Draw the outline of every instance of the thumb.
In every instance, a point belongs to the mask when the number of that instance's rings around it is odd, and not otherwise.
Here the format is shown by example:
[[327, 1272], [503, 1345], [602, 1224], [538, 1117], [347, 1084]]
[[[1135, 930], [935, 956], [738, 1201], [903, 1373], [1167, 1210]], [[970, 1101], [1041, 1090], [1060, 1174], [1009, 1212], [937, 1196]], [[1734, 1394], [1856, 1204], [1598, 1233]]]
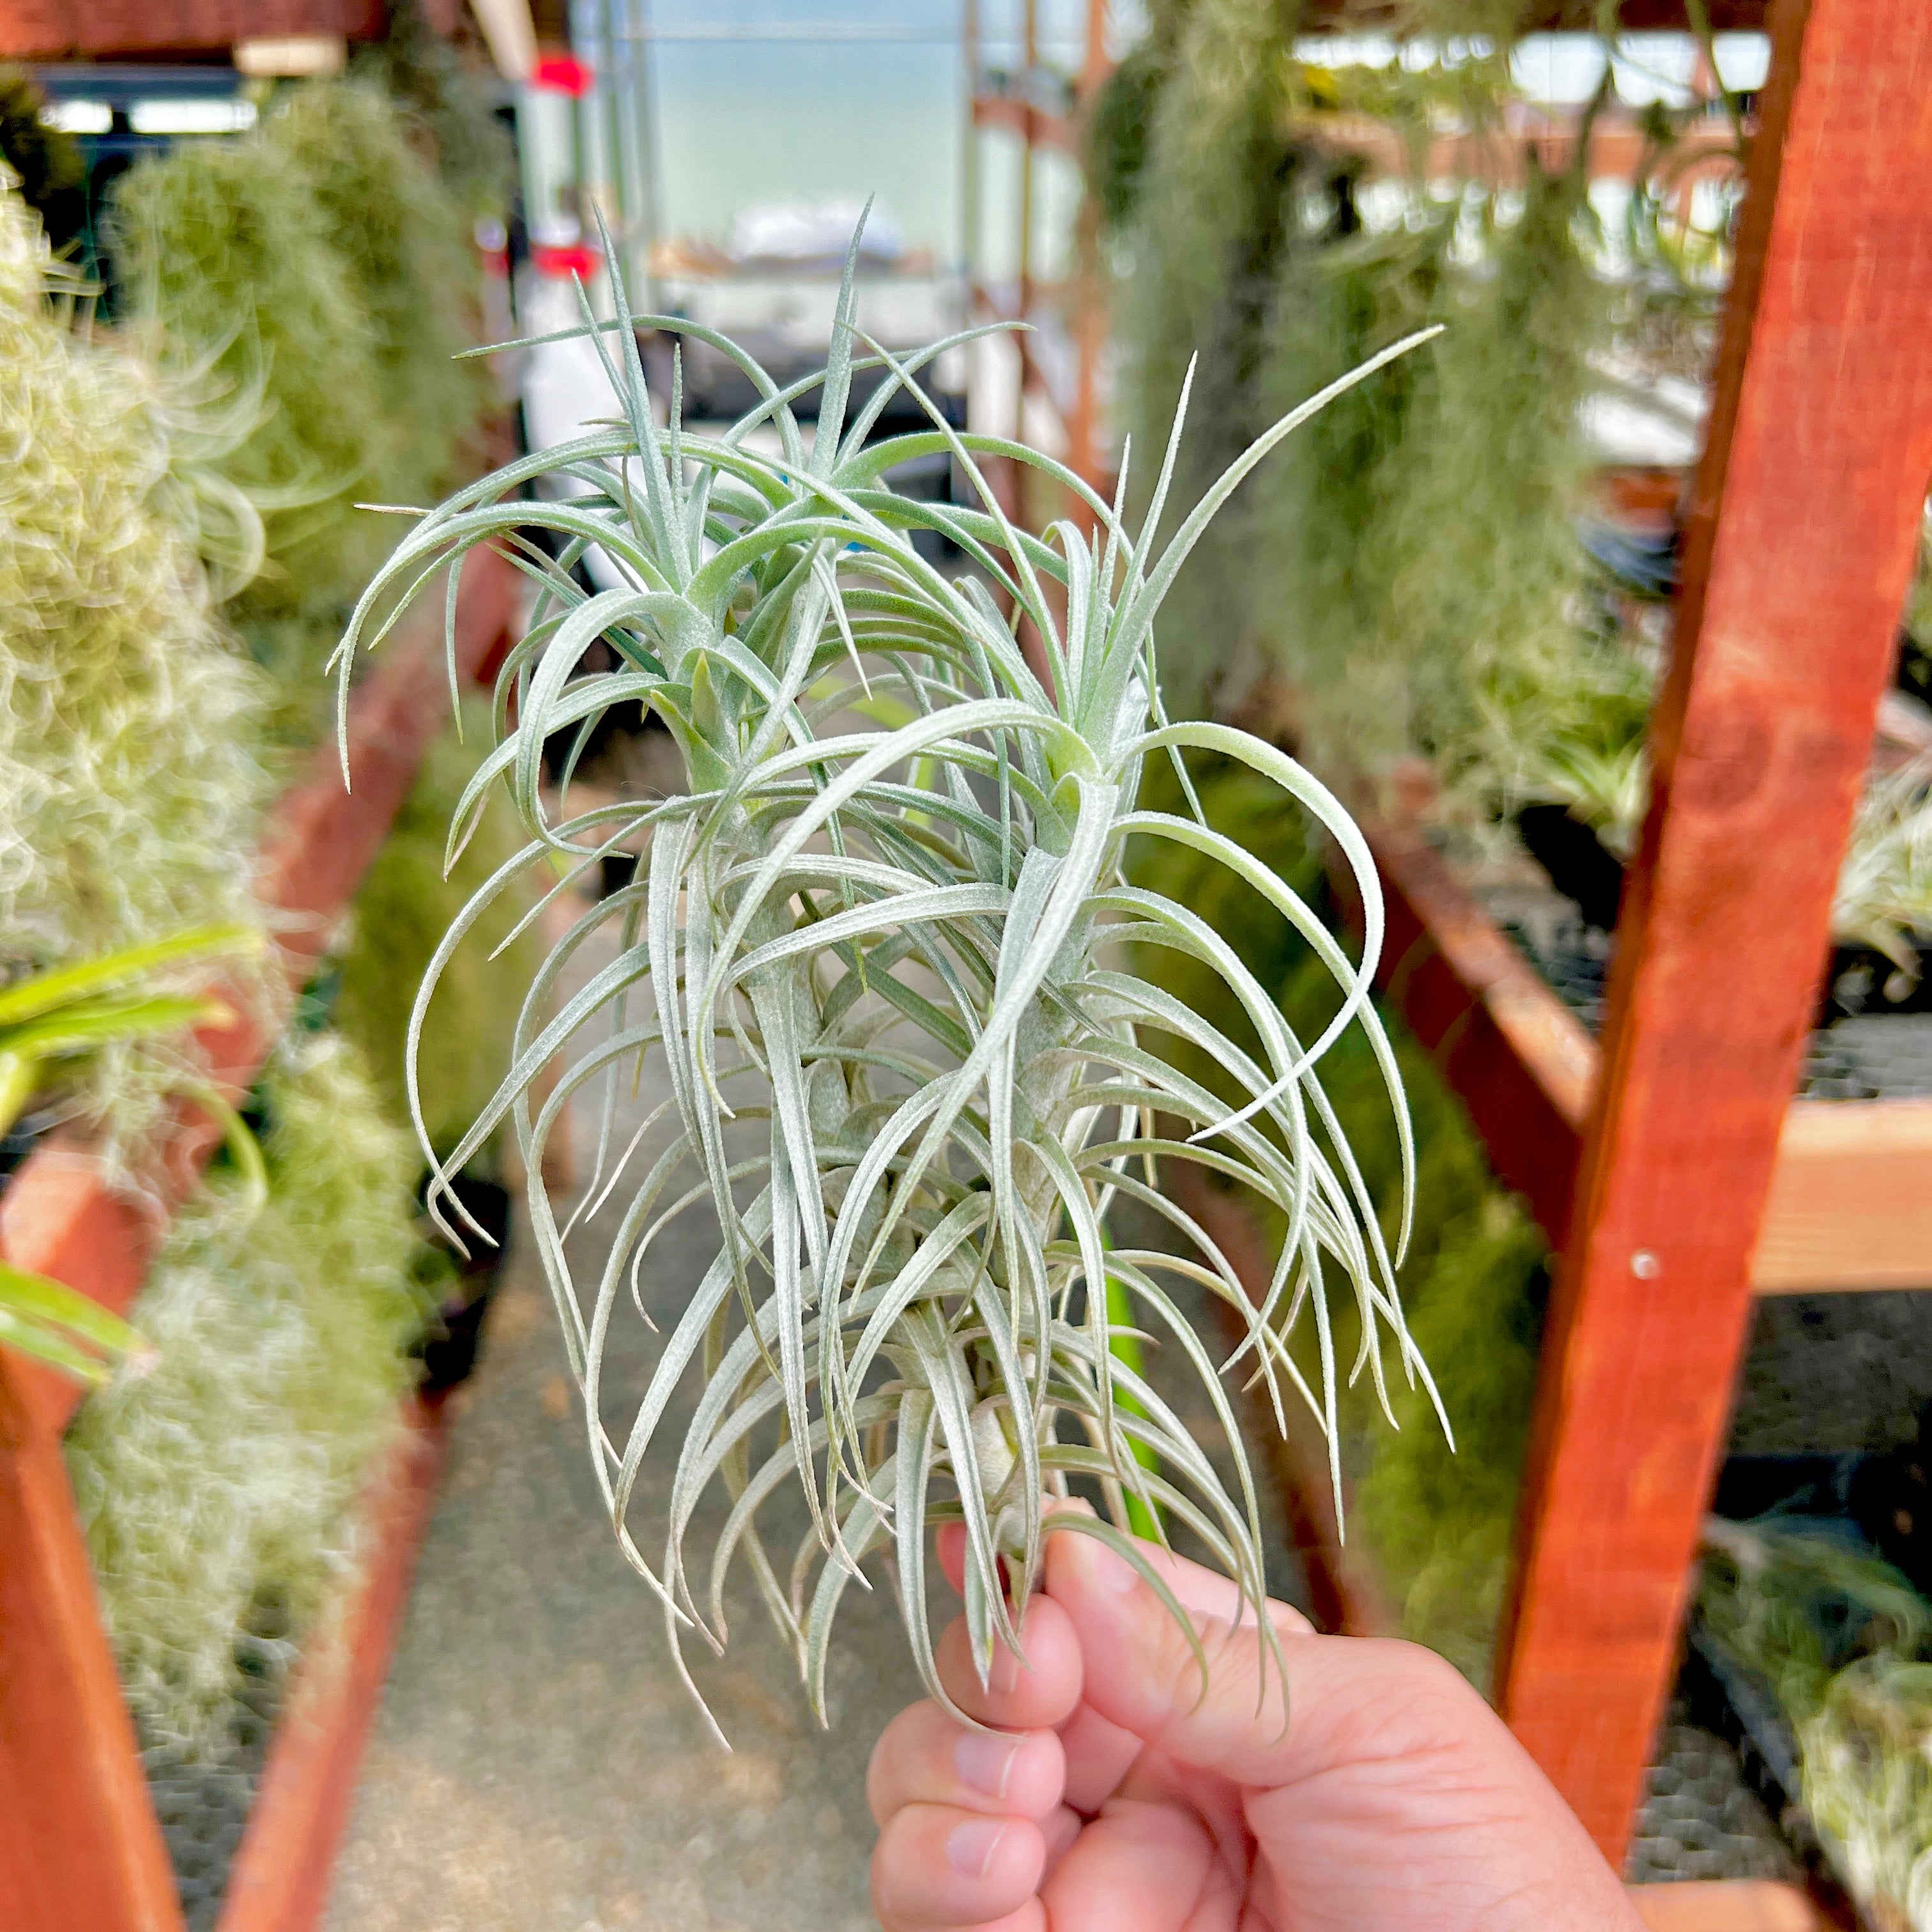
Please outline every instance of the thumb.
[[[1484, 1701], [1444, 1660], [1404, 1641], [1313, 1635], [1294, 1612], [1273, 1605], [1278, 1653], [1252, 1621], [1192, 1607], [1188, 1612], [1208, 1666], [1205, 1685], [1192, 1645], [1159, 1596], [1129, 1564], [1092, 1537], [1061, 1532], [1047, 1542], [1046, 1588], [1072, 1620], [1084, 1657], [1083, 1703], [1182, 1766], [1217, 1774], [1247, 1788], [1246, 1817], [1281, 1882], [1292, 1884], [1308, 1924], [1448, 1927], [1636, 1929], [1640, 1924], [1612, 1872], [1543, 1774]], [[1329, 1912], [1315, 1894], [1346, 1878]], [[1183, 1601], [1216, 1600], [1181, 1588]]]
[[[1453, 1668], [1432, 1652], [1402, 1640], [1316, 1636], [1297, 1612], [1270, 1605], [1276, 1644], [1270, 1644], [1223, 1582], [1213, 1595], [1176, 1580], [1193, 1629], [1194, 1643], [1156, 1593], [1127, 1562], [1090, 1535], [1057, 1533], [1048, 1541], [1046, 1588], [1072, 1619], [1085, 1661], [1083, 1701], [1101, 1715], [1184, 1764], [1263, 1789], [1309, 1780], [1370, 1759], [1400, 1758], [1418, 1771], [1432, 1760], [1496, 1759], [1543, 1782], [1495, 1714]], [[1168, 1558], [1169, 1567], [1208, 1574]]]
[[1305, 1728], [1301, 1681], [1310, 1675], [1297, 1652], [1327, 1640], [1312, 1637], [1298, 1614], [1282, 1609], [1276, 1627], [1289, 1673], [1288, 1682], [1251, 1613], [1243, 1621], [1234, 1603], [1219, 1615], [1204, 1607], [1203, 1592], [1180, 1586], [1190, 1617], [1199, 1654], [1166, 1604], [1128, 1562], [1091, 1535], [1064, 1531], [1050, 1534], [1046, 1545], [1046, 1589], [1072, 1620], [1086, 1664], [1083, 1701], [1100, 1715], [1183, 1763], [1254, 1785], [1277, 1785], [1296, 1774], [1286, 1717], [1294, 1705], [1298, 1738]]

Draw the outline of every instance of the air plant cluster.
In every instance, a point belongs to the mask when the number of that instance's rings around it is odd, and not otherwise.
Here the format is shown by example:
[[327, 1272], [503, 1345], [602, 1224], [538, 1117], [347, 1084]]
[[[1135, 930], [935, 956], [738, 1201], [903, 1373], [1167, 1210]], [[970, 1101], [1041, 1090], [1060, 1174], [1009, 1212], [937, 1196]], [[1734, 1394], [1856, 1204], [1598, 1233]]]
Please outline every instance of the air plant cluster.
[[[0, 479], [0, 968], [10, 977], [80, 962], [202, 926], [257, 924], [247, 883], [266, 778], [254, 745], [260, 683], [220, 626], [202, 567], [182, 524], [170, 431], [179, 412], [161, 408], [158, 381], [122, 349], [90, 341], [46, 292], [52, 267], [36, 219], [10, 190], [0, 193], [0, 418], [10, 458]], [[190, 1068], [168, 1041], [126, 1036], [104, 1042], [74, 1084], [81, 1110], [106, 1118], [116, 1147], [142, 1133]]]
[[1899, 769], [1871, 774], [1859, 801], [1833, 903], [1832, 929], [1835, 940], [1870, 946], [1892, 964], [1886, 996], [1900, 999], [1922, 975], [1921, 946], [1932, 941], [1932, 754], [1922, 754]]
[[[497, 681], [496, 738], [451, 829], [458, 852], [489, 787], [508, 788], [529, 836], [454, 925], [419, 994], [411, 1052], [445, 958], [534, 857], [580, 872], [647, 837], [634, 882], [587, 911], [551, 950], [528, 995], [510, 1076], [436, 1170], [431, 1195], [506, 1117], [522, 1144], [534, 1234], [582, 1391], [590, 1450], [620, 1546], [659, 1604], [673, 1647], [724, 1642], [726, 1579], [741, 1555], [818, 1708], [836, 1609], [873, 1551], [890, 1550], [915, 1659], [938, 1696], [925, 1600], [928, 1528], [964, 1522], [967, 1616], [982, 1670], [1038, 1578], [1047, 1505], [1088, 1487], [1108, 1511], [1058, 1520], [1112, 1544], [1167, 1592], [1123, 1530], [1130, 1497], [1194, 1534], [1253, 1602], [1264, 1595], [1258, 1505], [1227, 1383], [1253, 1379], [1275, 1406], [1306, 1400], [1334, 1438], [1340, 1382], [1424, 1377], [1394, 1286], [1402, 1227], [1386, 1240], [1317, 1076], [1322, 1055], [1352, 1029], [1370, 1040], [1410, 1171], [1399, 1076], [1367, 994], [1382, 927], [1373, 865], [1334, 797], [1282, 753], [1226, 726], [1168, 722], [1160, 700], [1154, 620], [1187, 553], [1242, 478], [1328, 398], [1318, 395], [1258, 438], [1154, 552], [1074, 474], [1024, 447], [948, 428], [917, 376], [956, 338], [899, 359], [859, 328], [849, 263], [827, 368], [784, 389], [726, 339], [680, 318], [634, 316], [613, 267], [614, 319], [586, 319], [616, 398], [610, 422], [463, 490], [416, 523], [369, 591], [341, 646], [341, 676], [407, 598], [478, 544], [510, 548], [536, 584], [534, 615]], [[1348, 856], [1369, 910], [1366, 958], [1353, 964], [1300, 897], [1197, 814], [1138, 807], [1145, 768], [1219, 754], [1261, 773]], [[1200, 852], [1249, 882], [1316, 950], [1342, 995], [1319, 1036], [1298, 1037], [1222, 938], [1186, 904], [1123, 876], [1130, 838]], [[542, 782], [544, 742], [633, 702], [663, 719], [684, 758], [686, 788], [659, 801], [554, 806]], [[648, 1388], [626, 1423], [610, 1422], [606, 1354], [664, 1228], [686, 1213], [716, 1217], [717, 1252], [661, 1342]], [[1161, 1166], [1186, 1161], [1272, 1204], [1284, 1234], [1268, 1292], [1251, 1305], [1224, 1256], [1160, 1188]], [[679, 395], [648, 393], [638, 328], [697, 336], [737, 362], [760, 400], [721, 435], [685, 428]], [[608, 1206], [616, 1230], [588, 1269], [542, 1182], [542, 1148], [564, 1105], [602, 1090], [604, 1147], [581, 1214]], [[1139, 1327], [1191, 1364], [1230, 1444], [1235, 1480], [1226, 1486], [1180, 1417], [1117, 1350], [1107, 1282]], [[1148, 946], [1200, 958], [1233, 991], [1259, 1040], [1251, 1054], [1133, 968]], [[1029, 536], [1006, 520], [984, 466], [1029, 464], [1078, 500], [1091, 523]], [[1240, 1313], [1245, 1339], [1231, 1364], [1211, 1360], [1169, 1289], [1193, 1282]], [[890, 487], [896, 465], [945, 453], [974, 487], [974, 508], [916, 502]], [[1242, 1096], [1232, 1107], [1162, 1056], [1162, 1036], [1192, 1042], [1222, 1064]], [[795, 1484], [810, 1521], [795, 1553], [769, 1547], [760, 1512]], [[610, 1128], [619, 1088], [650, 1078], [664, 1096], [622, 1147]], [[926, 404], [931, 429], [872, 441], [883, 405], [900, 390]], [[655, 1451], [674, 1464], [664, 1520], [641, 1520], [639, 1477]], [[1158, 1243], [1110, 1246], [1108, 1217], [1123, 1203], [1144, 1211]], [[705, 1562], [690, 1543], [698, 1509], [716, 1486], [728, 1511]], [[1358, 1312], [1353, 1360], [1337, 1360], [1329, 1298], [1342, 1288]], [[590, 595], [571, 567], [596, 544], [625, 584]], [[966, 561], [949, 574], [915, 547], [919, 531], [940, 531]], [[697, 1404], [680, 1442], [659, 1448], [668, 1406], [687, 1388]], [[568, 501], [520, 496], [546, 472], [578, 486]], [[1152, 528], [1175, 472], [1178, 419], [1153, 493]], [[815, 390], [818, 421], [808, 447], [794, 405]], [[531, 1085], [556, 1056], [565, 1070], [540, 1106]], [[554, 562], [519, 533], [536, 523], [561, 547]], [[582, 668], [601, 639], [618, 668]]]
[[1932, 1663], [1925, 1659], [1932, 1611], [1906, 1579], [1839, 1522], [1768, 1516], [1742, 1524], [1714, 1518], [1706, 1523], [1700, 1608], [1707, 1634], [1732, 1658], [1762, 1678], [1798, 1738], [1802, 1800], [1858, 1904], [1885, 1932], [1926, 1932], [1932, 1925]]

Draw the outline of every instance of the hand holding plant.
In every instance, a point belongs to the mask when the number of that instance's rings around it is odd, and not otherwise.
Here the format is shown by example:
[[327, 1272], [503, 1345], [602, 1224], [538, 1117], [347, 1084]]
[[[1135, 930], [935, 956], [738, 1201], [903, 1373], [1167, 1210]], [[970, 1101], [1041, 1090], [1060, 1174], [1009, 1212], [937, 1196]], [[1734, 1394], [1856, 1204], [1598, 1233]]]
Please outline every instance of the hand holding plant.
[[[1286, 1667], [1276, 1678], [1252, 1606], [1221, 1576], [1150, 1548], [1144, 1559], [1188, 1610], [1213, 1664], [1206, 1691], [1162, 1603], [1132, 1568], [1088, 1539], [1048, 1534], [1044, 1592], [1029, 1604], [1022, 1631], [1027, 1663], [1002, 1656], [988, 1684], [976, 1678], [963, 1620], [940, 1640], [939, 1671], [952, 1700], [983, 1728], [966, 1728], [934, 1702], [913, 1706], [891, 1724], [874, 1752], [867, 1790], [881, 1834], [873, 1860], [874, 1903], [886, 1932], [950, 1927], [998, 1932], [1634, 1932], [1641, 1922], [1614, 1875], [1531, 1758], [1464, 1678], [1430, 1652], [1402, 1642], [1318, 1636], [1286, 1605], [1264, 1606]], [[957, 1532], [941, 1532], [941, 1562], [958, 1583], [962, 1547]]]

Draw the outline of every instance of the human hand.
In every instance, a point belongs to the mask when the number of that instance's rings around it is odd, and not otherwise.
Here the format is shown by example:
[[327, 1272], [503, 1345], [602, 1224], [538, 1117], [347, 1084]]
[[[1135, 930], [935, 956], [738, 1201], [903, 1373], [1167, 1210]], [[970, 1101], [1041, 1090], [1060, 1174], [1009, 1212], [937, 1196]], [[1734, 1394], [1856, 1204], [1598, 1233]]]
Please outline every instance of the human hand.
[[[996, 1648], [990, 1688], [980, 1686], [962, 1617], [946, 1630], [937, 1652], [940, 1680], [959, 1708], [996, 1731], [970, 1731], [930, 1700], [902, 1712], [874, 1747], [867, 1785], [880, 1835], [872, 1861], [874, 1905], [886, 1932], [1634, 1932], [1642, 1924], [1610, 1868], [1534, 1762], [1465, 1680], [1432, 1653], [1404, 1642], [1317, 1636], [1296, 1611], [1270, 1605], [1286, 1660], [1292, 1724], [1283, 1729], [1280, 1682], [1233, 1585], [1195, 1564], [1148, 1550], [1192, 1617], [1210, 1666], [1205, 1695], [1191, 1648], [1156, 1595], [1130, 1566], [1091, 1538], [1061, 1532], [1047, 1540], [1045, 1592], [1031, 1599], [1021, 1630], [1026, 1664]], [[941, 1533], [940, 1558], [958, 1587], [962, 1541], [958, 1531]]]

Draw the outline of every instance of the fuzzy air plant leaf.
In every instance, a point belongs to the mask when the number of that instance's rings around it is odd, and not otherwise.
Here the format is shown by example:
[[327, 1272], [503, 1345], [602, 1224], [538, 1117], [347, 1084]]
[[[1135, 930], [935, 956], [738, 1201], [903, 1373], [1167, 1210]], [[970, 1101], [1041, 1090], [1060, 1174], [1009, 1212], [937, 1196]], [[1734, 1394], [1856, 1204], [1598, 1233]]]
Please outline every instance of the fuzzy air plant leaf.
[[[0, 473], [0, 982], [91, 958], [205, 924], [260, 922], [248, 886], [267, 776], [256, 753], [261, 683], [218, 622], [203, 571], [181, 527], [170, 439], [181, 418], [159, 405], [166, 386], [122, 345], [86, 340], [44, 299], [51, 263], [37, 220], [13, 191], [0, 187], [0, 434], [10, 458]], [[110, 1129], [110, 1152], [138, 1144], [191, 1066], [170, 1042], [121, 1038], [93, 1055], [72, 1090], [82, 1110]]]
[[[1371, 1040], [1413, 1172], [1399, 1078], [1368, 996], [1382, 924], [1375, 869], [1336, 800], [1283, 754], [1223, 725], [1168, 722], [1158, 694], [1154, 622], [1181, 562], [1238, 483], [1327, 398], [1318, 395], [1262, 435], [1151, 554], [1075, 475], [1023, 446], [950, 429], [916, 381], [946, 343], [896, 359], [857, 326], [849, 264], [827, 369], [784, 390], [742, 351], [686, 320], [632, 315], [614, 267], [615, 320], [581, 324], [602, 354], [620, 412], [583, 437], [502, 469], [421, 519], [367, 594], [341, 647], [342, 676], [402, 600], [476, 545], [508, 548], [536, 582], [534, 616], [498, 680], [496, 747], [470, 787], [451, 836], [458, 850], [490, 785], [511, 789], [530, 842], [470, 902], [424, 980], [411, 1048], [445, 956], [538, 856], [578, 869], [648, 839], [634, 883], [603, 900], [554, 946], [529, 993], [509, 1076], [436, 1172], [448, 1176], [508, 1117], [522, 1144], [535, 1235], [583, 1389], [590, 1450], [621, 1546], [660, 1604], [672, 1644], [724, 1645], [726, 1575], [742, 1555], [822, 1715], [827, 1648], [839, 1600], [873, 1552], [890, 1552], [915, 1658], [938, 1696], [925, 1596], [927, 1529], [964, 1521], [968, 1618], [983, 1670], [1039, 1576], [1046, 1503], [1090, 1481], [1111, 1513], [1056, 1520], [1114, 1546], [1167, 1594], [1124, 1531], [1130, 1496], [1195, 1533], [1253, 1602], [1264, 1594], [1258, 1504], [1230, 1402], [1229, 1378], [1311, 1406], [1334, 1438], [1339, 1380], [1426, 1378], [1402, 1324], [1391, 1252], [1316, 1075], [1322, 1054], [1350, 1027]], [[1215, 753], [1262, 773], [1346, 854], [1367, 910], [1366, 958], [1358, 967], [1286, 884], [1194, 814], [1139, 808], [1143, 768]], [[1252, 884], [1313, 946], [1346, 994], [1319, 1037], [1298, 1038], [1226, 942], [1186, 906], [1125, 880], [1123, 852], [1136, 836], [1200, 850]], [[661, 717], [684, 756], [687, 788], [667, 798], [554, 812], [541, 782], [544, 742], [634, 701]], [[542, 1148], [566, 1102], [642, 1078], [648, 1066], [669, 1096], [625, 1148], [608, 1129], [588, 1199], [622, 1210], [602, 1264], [583, 1276], [541, 1179]], [[668, 1222], [706, 1211], [717, 1217], [716, 1256], [667, 1333], [628, 1427], [606, 1426], [605, 1350]], [[1287, 1230], [1264, 1305], [1251, 1306], [1224, 1255], [1160, 1190], [1160, 1168], [1187, 1161], [1256, 1193]], [[692, 334], [735, 358], [761, 400], [722, 436], [687, 431], [679, 398], [647, 394], [635, 328]], [[1227, 1486], [1177, 1413], [1115, 1349], [1110, 1276], [1140, 1330], [1192, 1365], [1233, 1453]], [[1139, 946], [1204, 960], [1252, 1017], [1262, 1051], [1252, 1055], [1132, 968]], [[1030, 464], [1084, 503], [1093, 533], [1063, 523], [1036, 538], [1008, 523], [981, 469], [993, 458]], [[1212, 1361], [1169, 1290], [1196, 1282], [1240, 1313], [1246, 1334], [1231, 1363]], [[949, 454], [983, 508], [916, 502], [890, 487], [896, 464]], [[1244, 1102], [1233, 1109], [1162, 1056], [1161, 1035], [1200, 1046], [1232, 1073]], [[796, 1483], [811, 1517], [796, 1556], [766, 1546], [760, 1508]], [[632, 1508], [646, 1456], [676, 1460], [667, 1520], [646, 1526]], [[1144, 1208], [1174, 1238], [1159, 1247], [1108, 1246], [1110, 1208]], [[884, 404], [903, 390], [926, 406], [931, 429], [871, 442]], [[704, 1561], [687, 1530], [714, 1484], [730, 1498], [729, 1517]], [[1328, 1301], [1339, 1291], [1360, 1308], [1359, 1354], [1336, 1360]], [[594, 543], [626, 581], [592, 596], [570, 567]], [[917, 531], [941, 531], [968, 561], [950, 574], [914, 547]], [[659, 1444], [667, 1409], [682, 1385], [698, 1396], [680, 1442]], [[1156, 530], [1180, 437], [1177, 419], [1144, 526]], [[580, 486], [563, 502], [518, 494], [545, 472]], [[1305, 1381], [1288, 1337], [1310, 1331], [1319, 1377]], [[1044, 680], [1016, 640], [1021, 618], [1044, 640]], [[809, 447], [791, 406], [816, 388], [820, 411]], [[535, 523], [562, 546], [554, 562], [517, 533]], [[532, 1085], [560, 1055], [563, 1072], [539, 1106]], [[601, 639], [619, 668], [579, 668]], [[660, 1118], [661, 1151], [636, 1154]]]

